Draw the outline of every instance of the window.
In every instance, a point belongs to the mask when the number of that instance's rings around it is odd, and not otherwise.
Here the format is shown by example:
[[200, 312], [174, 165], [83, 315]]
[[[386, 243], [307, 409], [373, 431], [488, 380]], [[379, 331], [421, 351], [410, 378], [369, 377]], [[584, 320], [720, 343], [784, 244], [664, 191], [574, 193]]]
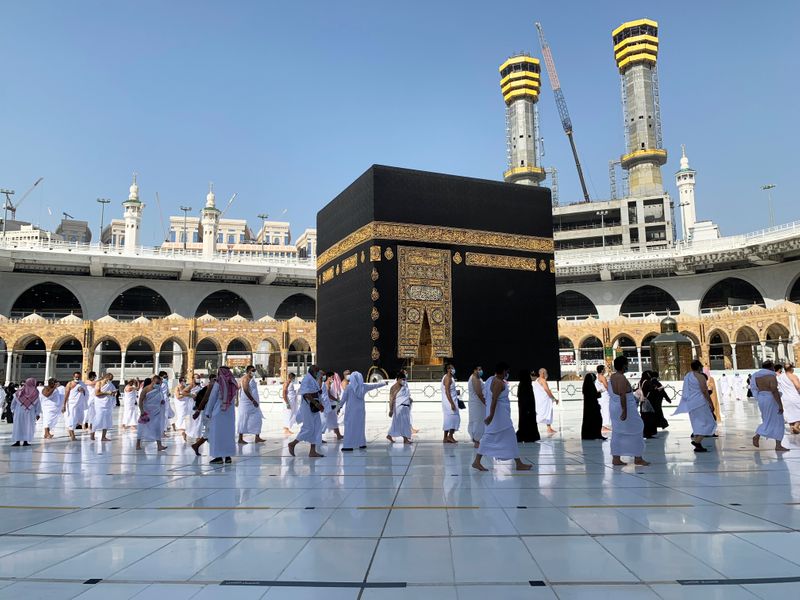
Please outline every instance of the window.
[[192, 234], [192, 242], [194, 243], [198, 243], [199, 241], [199, 232], [195, 230]]
[[231, 234], [229, 234], [228, 237], [228, 244], [234, 244], [235, 242], [235, 235]]
[[176, 242], [176, 234], [175, 230], [171, 230], [170, 232], [169, 241], [174, 242]]
[[629, 223], [633, 224], [638, 222], [637, 217], [637, 209], [636, 202], [629, 202], [628, 207], [628, 219]]

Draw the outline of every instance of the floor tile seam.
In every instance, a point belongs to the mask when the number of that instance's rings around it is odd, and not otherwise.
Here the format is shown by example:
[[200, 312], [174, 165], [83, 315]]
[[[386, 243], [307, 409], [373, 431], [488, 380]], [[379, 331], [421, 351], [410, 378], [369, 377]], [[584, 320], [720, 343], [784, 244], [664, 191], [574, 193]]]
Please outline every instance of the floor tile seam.
[[752, 531], [741, 531], [731, 532], [736, 538], [751, 545], [760, 550], [767, 552], [772, 555], [780, 558], [799, 567], [800, 567], [800, 559], [792, 559], [787, 556], [773, 552], [773, 551], [747, 539], [741, 536], [751, 533], [796, 533], [798, 530], [793, 530], [789, 531], [774, 531], [776, 532], [760, 531], [756, 532]]
[[[372, 552], [371, 556], [364, 573], [363, 582], [367, 581], [378, 550], [384, 537], [392, 511], [390, 507], [387, 513]], [[414, 443], [411, 456], [409, 461], [397, 487], [390, 506], [394, 506], [403, 484], [414, 461], [419, 445]], [[356, 600], [362, 600], [364, 589], [362, 588], [359, 592]], [[451, 558], [452, 556], [452, 548], [451, 550]]]
[[[81, 552], [65, 557], [58, 561], [50, 564], [37, 570], [32, 572], [31, 575], [35, 575], [50, 568], [55, 567], [84, 553], [97, 548], [110, 541], [103, 539], [83, 549]], [[30, 550], [48, 542], [43, 542], [24, 549], [26, 550]], [[86, 536], [88, 538], [101, 539], [94, 536]]]

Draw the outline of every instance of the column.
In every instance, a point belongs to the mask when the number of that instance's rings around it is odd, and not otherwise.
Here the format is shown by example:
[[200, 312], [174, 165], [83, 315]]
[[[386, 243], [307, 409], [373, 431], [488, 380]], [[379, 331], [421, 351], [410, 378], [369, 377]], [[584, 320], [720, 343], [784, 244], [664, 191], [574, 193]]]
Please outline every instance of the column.
[[282, 380], [285, 381], [288, 377], [288, 349], [283, 348], [280, 352], [281, 361], [280, 370], [280, 375]]
[[121, 353], [121, 360], [120, 373], [119, 378], [120, 376], [120, 381], [124, 383], [126, 381], [125, 378], [125, 368], [126, 354], [126, 350], [122, 350]]
[[12, 365], [14, 357], [13, 350], [7, 350], [6, 372], [5, 375], [5, 385], [9, 385], [11, 381], [12, 371]]
[[44, 380], [45, 386], [51, 375], [52, 352], [49, 350], [46, 351], [45, 370]]
[[184, 371], [186, 375], [188, 382], [193, 380], [195, 364], [195, 351], [191, 346], [186, 350], [185, 359]]
[[[761, 340], [760, 345], [761, 349], [760, 362], [762, 362], [766, 360], [766, 342]], [[761, 364], [757, 364], [756, 363], [755, 368], [759, 368]]]
[[160, 351], [158, 351], [154, 353], [154, 370], [153, 368], [154, 373], [158, 373], [160, 370]]
[[638, 371], [641, 372], [643, 371], [642, 358], [642, 350], [641, 346], [637, 346]]
[[221, 354], [221, 364], [218, 366], [225, 366], [227, 361], [227, 351], [223, 351]]
[[733, 370], [736, 371], [738, 370], [738, 366], [736, 350], [736, 343], [732, 343], [730, 344], [731, 350], [731, 355]]

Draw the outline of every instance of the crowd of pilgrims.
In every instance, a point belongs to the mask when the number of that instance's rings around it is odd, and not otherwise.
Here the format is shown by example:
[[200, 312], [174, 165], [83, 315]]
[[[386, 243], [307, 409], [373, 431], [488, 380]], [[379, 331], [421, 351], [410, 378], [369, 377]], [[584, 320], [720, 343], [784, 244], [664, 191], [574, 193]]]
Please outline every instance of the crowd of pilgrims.
[[[159, 451], [165, 450], [164, 440], [167, 435], [180, 436], [200, 456], [201, 447], [208, 441], [212, 464], [230, 463], [245, 435], [252, 435], [254, 444], [264, 442], [260, 435], [263, 423], [255, 366], [248, 366], [240, 380], [225, 366], [206, 378], [180, 379], [171, 387], [165, 371], [142, 380], [130, 379], [118, 391], [109, 372], [99, 378], [91, 371], [84, 380], [79, 371], [64, 385], [51, 378], [43, 387], [30, 377], [21, 387], [0, 388], [0, 404], [7, 406], [8, 420], [12, 422], [12, 446], [30, 446], [38, 419], [43, 419], [43, 439], [52, 439], [62, 417], [70, 441], [78, 440], [76, 431], [88, 432], [91, 440], [109, 441], [108, 432], [114, 428], [114, 409], [119, 406], [119, 428], [136, 432], [138, 450], [146, 442], [155, 443]], [[475, 366], [465, 383], [469, 405], [462, 399], [453, 364], [446, 364], [441, 382], [442, 444], [456, 444], [455, 433], [461, 429], [461, 411], [468, 408], [468, 434], [477, 453], [471, 467], [484, 472], [483, 457], [514, 462], [518, 470], [529, 470], [532, 466], [520, 459], [519, 444], [540, 441], [539, 424], [545, 425], [547, 435], [553, 435], [554, 407], [559, 401], [549, 387], [547, 369], [518, 373], [518, 426], [512, 423], [508, 364], [499, 363], [487, 378], [481, 366]], [[299, 424], [300, 430], [287, 447], [293, 457], [299, 443], [309, 443], [309, 457], [321, 457], [322, 434], [332, 432], [344, 452], [367, 448], [365, 394], [390, 384], [388, 414], [391, 420], [386, 439], [411, 444], [414, 433], [411, 394], [405, 370], [398, 372], [394, 381], [366, 382], [361, 372], [328, 373], [313, 364], [297, 386], [296, 374], [290, 373], [283, 385], [284, 418], [283, 433], [290, 436]], [[669, 426], [662, 402], [672, 402], [655, 371], [644, 371], [635, 386], [626, 375], [628, 359], [620, 355], [613, 361], [614, 371], [609, 375], [604, 364], [584, 376], [581, 439], [605, 441], [610, 433], [612, 465], [626, 465], [622, 457], [633, 457], [635, 465], [646, 466], [645, 441]], [[766, 362], [748, 378], [746, 395], [757, 400], [762, 420], [752, 440], [757, 448], [762, 437], [775, 440], [775, 451], [789, 451], [782, 444], [787, 422], [791, 434], [800, 434], [800, 382], [792, 366]], [[692, 443], [695, 452], [708, 452], [702, 441], [715, 436], [721, 417], [720, 400], [743, 399], [738, 374], [732, 379], [722, 375], [719, 389], [708, 368], [696, 359], [685, 377], [676, 414], [687, 413], [692, 427]]]

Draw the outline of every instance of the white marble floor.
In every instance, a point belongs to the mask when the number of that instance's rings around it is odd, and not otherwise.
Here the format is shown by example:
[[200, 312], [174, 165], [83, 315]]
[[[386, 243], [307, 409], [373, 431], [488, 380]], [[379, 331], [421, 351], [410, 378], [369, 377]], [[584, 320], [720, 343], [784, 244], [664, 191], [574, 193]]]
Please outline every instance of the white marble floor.
[[754, 402], [737, 402], [726, 407], [724, 425], [711, 453], [695, 456], [688, 441], [689, 422], [675, 417], [668, 432], [646, 443], [650, 468], [610, 468], [608, 443], [579, 441], [580, 405], [572, 402], [557, 414], [561, 433], [520, 449], [524, 458], [535, 463], [533, 472], [516, 474], [509, 464], [495, 464], [488, 474], [471, 470], [472, 445], [442, 446], [435, 406], [421, 405], [415, 421], [422, 430], [417, 444], [389, 446], [383, 438], [388, 421], [379, 405], [369, 407], [369, 449], [344, 456], [332, 441], [324, 459], [310, 460], [301, 445], [296, 460], [288, 456], [276, 413], [267, 412], [266, 444], [243, 446], [233, 465], [214, 467], [175, 438], [164, 453], [134, 451], [134, 434], [116, 434], [111, 443], [59, 439], [25, 448], [9, 448], [10, 425], [0, 426], [0, 598], [211, 599], [446, 599], [594, 598], [726, 599], [794, 597], [800, 579], [800, 442], [795, 435], [784, 439], [795, 451], [778, 457], [768, 442], [758, 451], [749, 442], [758, 419]]

